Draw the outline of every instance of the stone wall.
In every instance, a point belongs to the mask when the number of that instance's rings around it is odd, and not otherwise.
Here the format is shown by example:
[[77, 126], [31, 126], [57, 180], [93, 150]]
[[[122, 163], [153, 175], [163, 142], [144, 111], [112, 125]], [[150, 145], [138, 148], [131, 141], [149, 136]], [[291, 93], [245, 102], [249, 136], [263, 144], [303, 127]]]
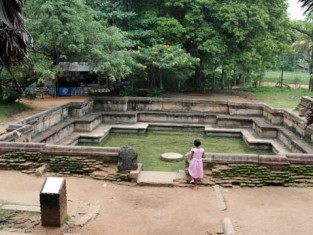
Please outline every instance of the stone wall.
[[[27, 173], [35, 173], [38, 168], [45, 165], [46, 171], [55, 173], [68, 175], [71, 174], [84, 175], [91, 176], [95, 178], [103, 179], [110, 173], [114, 173], [117, 171], [116, 166], [116, 162], [112, 164], [111, 162], [104, 162], [100, 160], [90, 159], [89, 157], [73, 156], [58, 156], [48, 157], [42, 153], [36, 152], [8, 152], [10, 153], [0, 154], [0, 170], [16, 170], [21, 171]], [[107, 172], [104, 177], [103, 173], [97, 176], [97, 172]], [[110, 176], [110, 180], [114, 179], [114, 177]], [[111, 168], [111, 172], [109, 172]]]
[[256, 164], [228, 164], [226, 165], [215, 165], [207, 168], [204, 172], [206, 177], [214, 179], [215, 183], [220, 185], [224, 187], [231, 187], [235, 185], [238, 185], [242, 187], [252, 187], [275, 186], [286, 186], [309, 187], [313, 187], [313, 165], [290, 165], [287, 170], [281, 171], [275, 171], [268, 168], [268, 167]]
[[[224, 187], [231, 187], [235, 186], [248, 187], [279, 186], [286, 186], [309, 187], [313, 187], [313, 155], [303, 154], [296, 154], [296, 153], [285, 155], [271, 156], [251, 154], [233, 154], [211, 153], [205, 153], [206, 156], [204, 160], [204, 177], [201, 184], [210, 185], [218, 184]], [[186, 173], [188, 166], [188, 162], [186, 159]], [[190, 153], [187, 153], [186, 158], [187, 160]]]
[[101, 170], [102, 167], [106, 167], [111, 164], [116, 165], [118, 161], [119, 151], [120, 148], [106, 148], [96, 147], [74, 146], [66, 146], [35, 143], [15, 143], [10, 142], [6, 143], [0, 143], [0, 170], [20, 170], [33, 171], [39, 167], [46, 164], [49, 171], [63, 173], [72, 174], [70, 173], [89, 175], [96, 171]]
[[[148, 97], [94, 97], [94, 111], [130, 111], [138, 112], [138, 121], [147, 122], [177, 122], [200, 123], [213, 123], [217, 121], [219, 126], [246, 126], [248, 127], [252, 125], [251, 118], [254, 117], [260, 117], [264, 118], [270, 123], [274, 125], [283, 125], [287, 127], [298, 135], [313, 142], [313, 127], [307, 126], [305, 119], [283, 109], [276, 109], [262, 103], [257, 104], [247, 103], [241, 103], [218, 101], [179, 99], [153, 98]], [[222, 114], [234, 116], [233, 118], [227, 117], [223, 118]], [[273, 130], [271, 136], [275, 134], [276, 130]], [[109, 115], [106, 120], [104, 116], [104, 121], [108, 121]], [[243, 118], [249, 116], [250, 120]], [[136, 118], [134, 113], [134, 118]]]
[[49, 160], [48, 171], [61, 173], [66, 174], [76, 174], [89, 175], [95, 171], [101, 171], [104, 166], [108, 166], [108, 164], [101, 161], [98, 161], [94, 159], [90, 159], [85, 157], [63, 156], [57, 156]]
[[42, 164], [41, 154], [36, 152], [8, 152], [10, 153], [0, 154], [0, 169], [3, 170], [26, 170], [35, 169], [41, 166]]
[[81, 117], [91, 112], [93, 108], [93, 99], [89, 99], [83, 102], [70, 103], [48, 110], [21, 120], [7, 128], [8, 134], [3, 135], [0, 137], [0, 141], [7, 141], [24, 142], [30, 142], [32, 137], [49, 129], [54, 126], [71, 117]]
[[[0, 136], [0, 141], [30, 142], [31, 138], [71, 118], [73, 119], [74, 129], [80, 131], [89, 131], [93, 129], [102, 122], [112, 122], [112, 118], [115, 122], [125, 123], [148, 122], [166, 122], [216, 124], [219, 126], [246, 127], [251, 127], [253, 122], [253, 117], [260, 118], [264, 118], [273, 125], [283, 125], [287, 127], [298, 135], [313, 142], [313, 127], [307, 126], [304, 118], [299, 117], [292, 113], [282, 109], [275, 109], [265, 104], [239, 103], [219, 101], [180, 99], [174, 99], [143, 97], [95, 97], [80, 103], [70, 103], [47, 111], [22, 120], [8, 127], [9, 134]], [[92, 112], [97, 119], [91, 120], [74, 119], [84, 117]], [[257, 128], [261, 133], [261, 129]], [[275, 136], [275, 129], [273, 133]]]

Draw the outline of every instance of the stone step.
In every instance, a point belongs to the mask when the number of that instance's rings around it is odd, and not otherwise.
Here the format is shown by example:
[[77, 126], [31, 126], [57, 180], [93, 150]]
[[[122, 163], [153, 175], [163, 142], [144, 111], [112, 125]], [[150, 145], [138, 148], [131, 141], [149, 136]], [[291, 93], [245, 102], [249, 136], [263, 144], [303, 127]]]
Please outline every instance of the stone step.
[[138, 177], [137, 181], [138, 185], [147, 186], [174, 186], [174, 180], [183, 177], [180, 173], [174, 172], [170, 172], [150, 171], [141, 171]]
[[144, 132], [147, 130], [148, 124], [146, 123], [136, 123], [134, 124], [118, 124], [114, 125], [101, 124], [91, 132], [75, 132], [60, 141], [58, 144], [67, 145], [73, 144], [74, 143], [80, 138], [85, 138], [96, 139], [100, 142], [102, 140], [109, 134], [111, 130], [117, 132], [122, 129], [122, 130], [126, 130], [130, 132]]

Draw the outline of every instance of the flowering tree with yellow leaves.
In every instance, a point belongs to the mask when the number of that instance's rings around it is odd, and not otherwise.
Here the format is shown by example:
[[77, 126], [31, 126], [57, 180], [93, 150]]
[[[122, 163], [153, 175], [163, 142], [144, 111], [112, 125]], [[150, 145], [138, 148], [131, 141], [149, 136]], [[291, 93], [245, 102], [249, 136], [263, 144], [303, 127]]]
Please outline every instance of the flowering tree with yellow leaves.
[[168, 45], [158, 44], [151, 47], [139, 48], [134, 52], [141, 63], [137, 64], [139, 68], [146, 71], [148, 75], [148, 87], [153, 88], [158, 86], [160, 89], [164, 89], [163, 79], [172, 79], [171, 74], [175, 74], [179, 76], [179, 82], [188, 78], [194, 71], [195, 66], [197, 66], [199, 62], [199, 59], [193, 57], [178, 45]]

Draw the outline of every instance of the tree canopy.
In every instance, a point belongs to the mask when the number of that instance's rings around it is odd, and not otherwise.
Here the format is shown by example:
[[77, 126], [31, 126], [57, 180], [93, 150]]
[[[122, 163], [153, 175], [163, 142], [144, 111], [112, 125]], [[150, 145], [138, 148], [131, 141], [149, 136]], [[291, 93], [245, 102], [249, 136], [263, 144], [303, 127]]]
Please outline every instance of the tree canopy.
[[263, 0], [254, 1], [246, 0], [150, 0], [143, 1], [129, 0], [62, 0], [58, 1], [46, 0], [28, 0], [25, 7], [27, 25], [34, 40], [34, 49], [30, 55], [31, 62], [29, 66], [24, 66], [26, 73], [31, 73], [37, 78], [54, 77], [58, 71], [55, 66], [61, 62], [69, 61], [74, 62], [87, 62], [93, 66], [93, 70], [112, 80], [118, 80], [126, 78], [133, 80], [140, 80], [149, 88], [157, 87], [167, 89], [174, 86], [191, 89], [205, 89], [223, 88], [232, 84], [237, 81], [249, 82], [258, 77], [277, 60], [277, 56], [288, 49], [290, 23], [287, 16], [287, 4], [285, 0], [274, 0], [270, 2]]
[[193, 87], [202, 85], [206, 80], [209, 85], [217, 77], [222, 86], [226, 79], [244, 78], [248, 80], [254, 73], [261, 73], [275, 61], [276, 55], [287, 48], [289, 22], [286, 11], [287, 5], [284, 0], [266, 1], [243, 1], [189, 0], [153, 1], [149, 0], [142, 2], [134, 1], [110, 0], [105, 1], [93, 1], [92, 5], [97, 7], [102, 13], [101, 17], [111, 24], [116, 25], [125, 30], [137, 46], [150, 48], [156, 45], [179, 45], [194, 58], [200, 58], [198, 65], [194, 67], [194, 72], [189, 81]]
[[98, 12], [86, 5], [84, 1], [78, 0], [57, 1], [37, 0], [35, 1], [28, 1], [27, 8], [28, 25], [34, 39], [35, 45], [34, 53], [43, 55], [47, 59], [51, 61], [53, 65], [58, 65], [60, 61], [81, 62], [88, 62], [92, 67], [94, 72], [103, 72], [112, 80], [123, 78], [131, 72], [131, 67], [133, 63], [132, 54], [128, 49], [131, 45], [131, 41], [127, 39], [122, 31], [118, 28], [114, 26], [108, 26], [105, 21], [97, 19]]

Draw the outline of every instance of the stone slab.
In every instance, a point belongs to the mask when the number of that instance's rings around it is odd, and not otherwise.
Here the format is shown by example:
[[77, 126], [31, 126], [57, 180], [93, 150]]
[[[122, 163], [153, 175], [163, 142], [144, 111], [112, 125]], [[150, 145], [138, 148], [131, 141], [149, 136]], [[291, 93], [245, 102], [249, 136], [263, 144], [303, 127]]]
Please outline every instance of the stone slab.
[[217, 201], [217, 203], [219, 210], [225, 210], [227, 209], [225, 201], [220, 189], [221, 188], [217, 185], [214, 185], [213, 187], [214, 189]]
[[81, 217], [74, 223], [76, 226], [80, 226], [81, 227], [83, 226], [91, 220], [94, 216], [94, 214], [90, 213], [91, 214], [86, 214]]
[[138, 177], [137, 182], [140, 185], [162, 186], [174, 186], [174, 180], [180, 177], [178, 173], [174, 172], [168, 172], [150, 171], [141, 171], [141, 172]]
[[137, 179], [139, 175], [142, 170], [142, 163], [138, 163], [138, 166], [136, 170], [134, 170], [130, 171], [130, 178], [133, 179]]
[[179, 153], [167, 152], [168, 153], [164, 153], [161, 155], [161, 159], [165, 161], [178, 161], [183, 160], [184, 156], [183, 155]]
[[39, 212], [40, 214], [40, 207], [38, 206], [32, 206], [16, 205], [10, 205], [6, 204], [1, 207], [1, 209], [6, 210], [24, 211], [31, 212]]
[[224, 235], [235, 235], [234, 229], [230, 218], [226, 217], [222, 219], [222, 224]]

